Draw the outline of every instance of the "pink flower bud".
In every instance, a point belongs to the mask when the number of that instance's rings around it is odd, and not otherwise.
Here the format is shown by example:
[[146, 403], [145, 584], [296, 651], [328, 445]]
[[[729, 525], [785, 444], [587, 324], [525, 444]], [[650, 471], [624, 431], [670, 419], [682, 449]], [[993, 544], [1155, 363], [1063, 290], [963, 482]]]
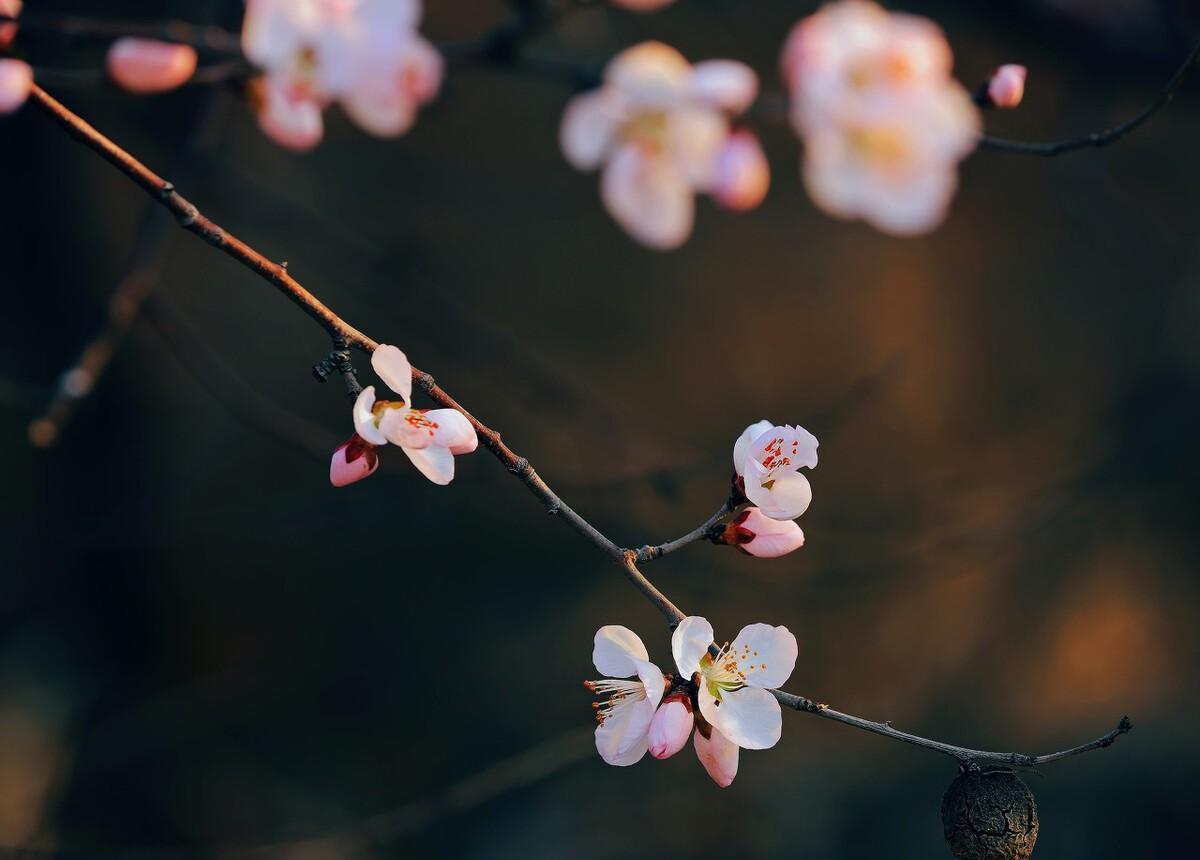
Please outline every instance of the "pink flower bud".
[[337, 448], [332, 457], [330, 469], [330, 480], [334, 487], [346, 486], [370, 475], [378, 468], [379, 463], [376, 447], [355, 434], [351, 438]]
[[655, 713], [649, 727], [647, 741], [650, 754], [656, 759], [665, 759], [679, 752], [686, 743], [694, 725], [694, 720], [691, 704], [688, 696], [682, 693], [674, 693], [664, 698], [661, 705]]
[[734, 546], [745, 553], [762, 558], [771, 558], [783, 556], [803, 546], [804, 536], [799, 526], [792, 520], [775, 520], [766, 516], [756, 507], [749, 507], [727, 525], [721, 541]]
[[728, 208], [737, 211], [749, 210], [759, 205], [766, 195], [770, 181], [769, 165], [757, 137], [748, 131], [739, 131], [731, 134], [718, 155], [713, 195], [719, 203]]
[[732, 784], [738, 770], [739, 752], [738, 746], [729, 740], [714, 727], [710, 727], [711, 735], [707, 739], [699, 729], [694, 733], [694, 747], [698, 758], [709, 775], [719, 787], [725, 788]]
[[26, 62], [10, 59], [0, 59], [0, 114], [10, 113], [18, 108], [24, 103], [28, 96], [33, 83], [32, 69]]
[[1023, 65], [1007, 64], [1001, 66], [994, 72], [987, 85], [987, 96], [992, 106], [1001, 109], [1010, 109], [1015, 108], [1022, 102], [1027, 71]]
[[172, 90], [187, 82], [195, 73], [197, 65], [197, 52], [190, 46], [147, 39], [125, 37], [119, 39], [110, 46], [107, 58], [107, 71], [112, 80], [123, 89], [140, 94], [156, 93]]
[[614, 5], [636, 12], [648, 12], [657, 10], [671, 4], [675, 0], [613, 0]]
[[[0, 49], [7, 48], [16, 36], [18, 24], [12, 23], [0, 23]], [[20, 15], [22, 4], [21, 0], [0, 0], [0, 14], [15, 18]]]

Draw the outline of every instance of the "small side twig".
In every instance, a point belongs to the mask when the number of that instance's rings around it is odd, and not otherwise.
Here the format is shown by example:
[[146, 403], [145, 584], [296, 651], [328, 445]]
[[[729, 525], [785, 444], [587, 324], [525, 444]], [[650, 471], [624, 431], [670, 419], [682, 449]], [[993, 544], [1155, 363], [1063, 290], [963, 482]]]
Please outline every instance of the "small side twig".
[[714, 527], [736, 508], [737, 502], [733, 498], [725, 503], [711, 516], [703, 523], [687, 533], [676, 539], [657, 545], [646, 545], [635, 551], [635, 561], [645, 563], [676, 551], [692, 543], [710, 537]]

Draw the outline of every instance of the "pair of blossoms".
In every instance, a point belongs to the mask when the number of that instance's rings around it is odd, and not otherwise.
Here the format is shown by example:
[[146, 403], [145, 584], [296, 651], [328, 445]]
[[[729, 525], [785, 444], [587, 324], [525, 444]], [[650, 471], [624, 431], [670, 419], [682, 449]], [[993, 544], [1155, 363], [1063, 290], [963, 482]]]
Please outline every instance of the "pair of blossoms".
[[[952, 52], [939, 26], [924, 18], [885, 10], [869, 0], [843, 0], [829, 4], [794, 26], [782, 52], [782, 74], [790, 93], [790, 119], [804, 143], [802, 174], [810, 196], [821, 209], [839, 218], [864, 220], [882, 231], [900, 236], [927, 233], [943, 220], [957, 184], [957, 163], [974, 149], [981, 131], [979, 110], [963, 86], [951, 77]], [[583, 171], [602, 167], [601, 196], [606, 209], [630, 236], [650, 247], [669, 250], [684, 243], [692, 231], [695, 193], [708, 193], [728, 209], [751, 210], [764, 199], [770, 182], [769, 167], [755, 136], [746, 131], [730, 131], [730, 119], [743, 113], [757, 97], [758, 79], [748, 66], [726, 59], [689, 65], [680, 53], [662, 43], [647, 42], [617, 55], [606, 67], [602, 87], [574, 98], [569, 104], [559, 132], [566, 159]], [[1015, 107], [1023, 96], [1025, 69], [1004, 65], [990, 79], [981, 100], [992, 107]]]
[[[373, 370], [400, 399], [396, 400], [377, 399], [374, 385], [362, 389], [353, 408], [354, 435], [335, 450], [330, 465], [330, 483], [339, 488], [373, 475], [379, 466], [378, 448], [390, 443], [400, 448], [424, 476], [440, 486], [449, 484], [454, 478], [454, 456], [473, 452], [478, 446], [478, 436], [468, 419], [456, 409], [416, 409], [412, 407], [412, 368], [405, 354], [395, 346], [379, 345], [371, 356]], [[794, 520], [806, 511], [813, 497], [808, 480], [797, 470], [816, 467], [818, 440], [801, 427], [776, 426], [765, 420], [748, 427], [735, 443], [733, 456], [737, 488], [752, 504], [727, 524], [717, 539], [757, 557], [780, 557], [804, 545], [803, 532]]]
[[692, 736], [696, 756], [718, 786], [728, 788], [737, 774], [740, 749], [768, 749], [781, 739], [781, 707], [770, 690], [785, 683], [795, 667], [798, 651], [796, 638], [786, 627], [757, 624], [745, 626], [734, 640], [718, 649], [713, 643], [713, 629], [705, 618], [690, 616], [681, 621], [672, 636], [672, 653], [679, 675], [667, 676], [651, 662], [642, 640], [627, 627], [612, 625], [601, 628], [594, 638], [593, 663], [604, 679], [584, 682], [588, 689], [609, 698], [595, 704], [598, 724], [595, 733], [596, 748], [605, 762], [619, 767], [637, 763], [647, 752], [661, 760], [680, 751]]

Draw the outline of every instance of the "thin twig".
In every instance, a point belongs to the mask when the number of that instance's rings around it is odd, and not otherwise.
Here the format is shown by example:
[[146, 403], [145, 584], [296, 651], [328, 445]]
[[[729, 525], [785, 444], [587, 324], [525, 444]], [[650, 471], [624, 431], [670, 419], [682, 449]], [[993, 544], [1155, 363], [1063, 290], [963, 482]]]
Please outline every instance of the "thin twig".
[[[379, 344], [339, 317], [290, 275], [286, 268], [274, 263], [206, 217], [171, 185], [35, 84], [29, 98], [75, 138], [106, 159], [175, 216], [179, 224], [255, 272], [300, 307], [330, 335], [369, 353]], [[441, 406], [460, 411], [475, 429], [485, 447], [545, 505], [548, 512], [558, 516], [621, 565], [627, 577], [674, 627], [687, 616], [637, 568], [638, 551], [618, 546], [565, 503], [536, 473], [532, 465], [503, 442], [500, 435], [470, 414], [427, 373], [413, 367], [414, 384]], [[838, 712], [803, 697], [781, 691], [773, 691], [781, 703], [800, 712], [816, 714], [843, 724], [950, 755], [962, 762], [1042, 763], [1111, 744], [1116, 735], [1065, 752], [1043, 757], [1024, 757], [1014, 753], [992, 752], [961, 748], [895, 730], [885, 723], [878, 723]], [[1128, 720], [1123, 720], [1117, 735], [1129, 730]]]
[[737, 503], [735, 499], [730, 499], [702, 524], [679, 538], [655, 546], [646, 545], [636, 551], [636, 561], [645, 563], [676, 551], [692, 543], [710, 536], [711, 529], [735, 508]]
[[1128, 121], [1104, 131], [1094, 132], [1081, 137], [1049, 142], [1031, 142], [984, 136], [980, 138], [980, 146], [999, 151], [1048, 157], [1087, 148], [1101, 148], [1120, 140], [1138, 128], [1160, 109], [1172, 101], [1174, 96], [1200, 57], [1200, 43], [1197, 43], [1154, 101]]

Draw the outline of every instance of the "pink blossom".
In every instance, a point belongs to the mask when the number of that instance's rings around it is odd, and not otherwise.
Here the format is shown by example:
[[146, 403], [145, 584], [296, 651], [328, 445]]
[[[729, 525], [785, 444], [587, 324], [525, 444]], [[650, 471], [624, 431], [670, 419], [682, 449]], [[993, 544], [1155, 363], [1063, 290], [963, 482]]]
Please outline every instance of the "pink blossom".
[[708, 774], [720, 788], [730, 787], [737, 773], [739, 760], [739, 746], [728, 739], [717, 728], [709, 726], [710, 734], [706, 737], [699, 728], [694, 735], [694, 747], [698, 758]]
[[792, 94], [792, 122], [805, 144], [803, 176], [814, 203], [832, 215], [848, 219], [861, 218], [882, 231], [900, 236], [930, 232], [942, 221], [957, 185], [957, 163], [974, 149], [981, 129], [979, 113], [964, 88], [951, 77], [952, 53], [940, 29], [929, 20], [901, 13], [890, 13], [868, 0], [837, 0], [794, 27], [783, 52], [782, 68]]
[[757, 207], [765, 197], [770, 183], [770, 171], [768, 162], [757, 137], [749, 132], [742, 130], [733, 133], [726, 141], [718, 155], [713, 192], [715, 199], [725, 207], [737, 211], [744, 211]]
[[[14, 23], [0, 23], [0, 49], [7, 48], [16, 36], [18, 25]], [[22, 0], [0, 0], [0, 15], [11, 17], [19, 17], [22, 7]]]
[[19, 108], [26, 100], [32, 87], [33, 81], [32, 69], [27, 63], [12, 59], [0, 59], [0, 114], [10, 113]]
[[197, 64], [197, 52], [190, 46], [139, 38], [122, 38], [113, 43], [107, 55], [107, 71], [113, 81], [126, 90], [140, 94], [162, 92], [177, 88], [189, 80], [195, 72]]
[[376, 446], [365, 441], [356, 432], [350, 439], [340, 445], [335, 451], [332, 457], [330, 471], [330, 480], [334, 487], [343, 487], [369, 476], [378, 468], [379, 463]]
[[612, 0], [613, 4], [631, 11], [638, 12], [649, 12], [658, 10], [672, 4], [676, 0]]
[[[658, 42], [645, 42], [618, 54], [607, 66], [602, 87], [572, 98], [564, 113], [559, 136], [566, 159], [580, 171], [602, 168], [601, 197], [606, 209], [626, 232], [644, 245], [662, 250], [679, 247], [692, 233], [696, 192], [719, 193], [719, 159], [730, 136], [729, 115], [742, 112], [757, 94], [757, 77], [743, 64], [722, 59], [690, 65], [675, 49]], [[744, 189], [728, 181], [732, 171], [727, 167], [725, 192], [729, 199], [749, 198]]]
[[685, 694], [676, 692], [665, 697], [650, 723], [647, 739], [649, 752], [654, 758], [664, 759], [674, 755], [682, 749], [691, 733], [694, 723], [693, 711], [689, 697]]
[[723, 541], [750, 555], [765, 558], [773, 558], [785, 555], [803, 546], [805, 537], [799, 526], [792, 520], [777, 520], [766, 516], [757, 508], [752, 506], [746, 509], [727, 525], [723, 537]]
[[1027, 72], [1025, 66], [1013, 64], [1006, 64], [997, 68], [988, 82], [987, 87], [987, 95], [992, 106], [1001, 109], [1010, 109], [1015, 108], [1022, 102]]

